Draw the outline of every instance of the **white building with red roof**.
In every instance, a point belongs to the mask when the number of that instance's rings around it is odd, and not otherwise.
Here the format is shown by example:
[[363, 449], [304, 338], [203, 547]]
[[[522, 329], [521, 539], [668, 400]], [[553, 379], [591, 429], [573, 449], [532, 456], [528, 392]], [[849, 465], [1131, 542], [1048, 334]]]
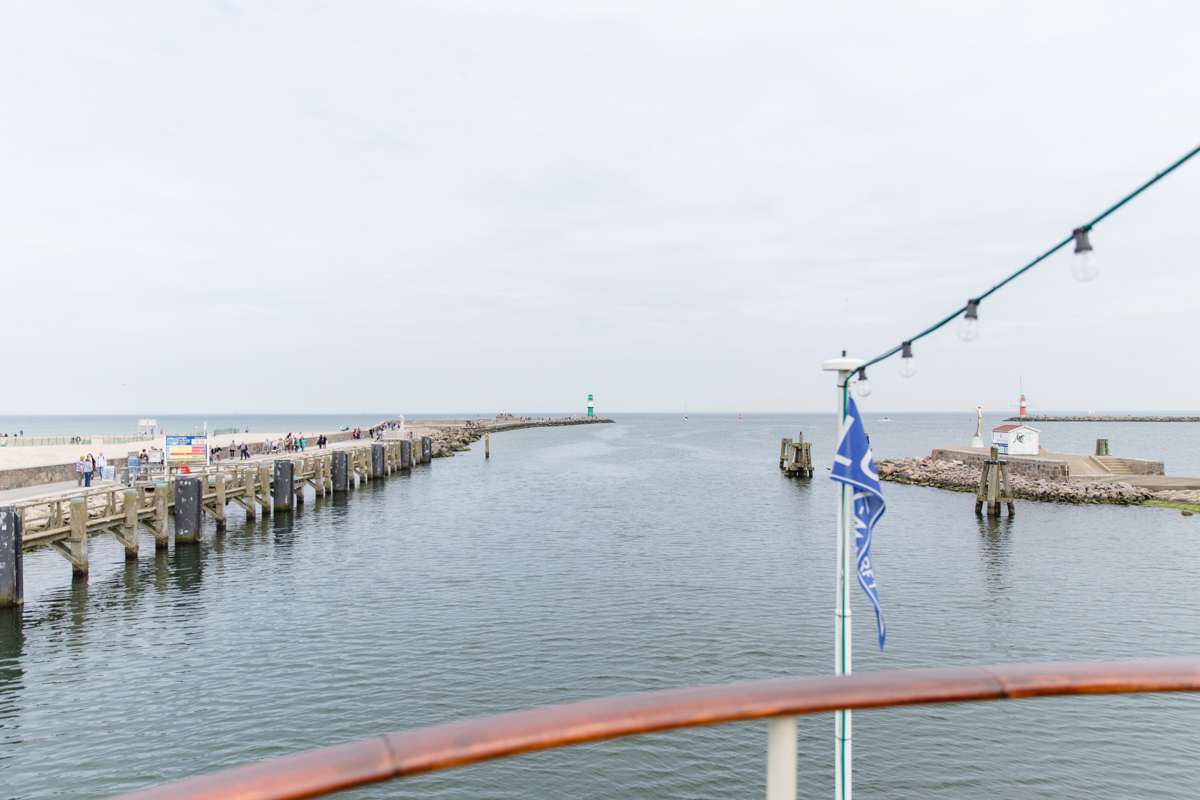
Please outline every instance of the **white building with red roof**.
[[1038, 455], [1040, 448], [1040, 431], [1026, 425], [1007, 424], [992, 429], [992, 444], [1001, 454], [1016, 455]]

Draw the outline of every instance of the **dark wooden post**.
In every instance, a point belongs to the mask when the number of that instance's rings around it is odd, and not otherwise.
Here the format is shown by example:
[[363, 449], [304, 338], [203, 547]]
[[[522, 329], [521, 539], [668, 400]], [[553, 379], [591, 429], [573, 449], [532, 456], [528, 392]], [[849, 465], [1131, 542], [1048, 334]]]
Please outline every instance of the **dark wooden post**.
[[413, 465], [412, 441], [407, 439], [400, 442], [400, 465], [401, 469], [411, 469]]
[[15, 506], [0, 507], [0, 607], [11, 607], [23, 605], [23, 521]]
[[372, 480], [379, 480], [386, 477], [385, 450], [385, 445], [378, 443], [374, 443], [371, 448], [371, 476]]
[[432, 457], [432, 442], [431, 437], [421, 437], [421, 464], [430, 464]]
[[986, 501], [988, 492], [989, 481], [990, 461], [985, 460], [982, 466], [980, 484], [977, 490], [976, 498], [975, 511], [977, 515], [982, 516], [983, 505]]
[[292, 461], [284, 459], [274, 461], [273, 487], [272, 487], [274, 511], [292, 510], [294, 503], [294, 465]]
[[174, 514], [174, 538], [177, 546], [182, 543], [195, 543], [198, 539], [201, 530], [202, 518], [202, 501], [203, 483], [199, 477], [191, 476], [181, 476], [175, 480]]
[[349, 469], [347, 452], [343, 450], [338, 450], [333, 453], [332, 475], [333, 479], [333, 491], [340, 493], [348, 491], [348, 475]]
[[485, 448], [485, 459], [490, 458], [490, 443], [488, 434], [484, 434]]

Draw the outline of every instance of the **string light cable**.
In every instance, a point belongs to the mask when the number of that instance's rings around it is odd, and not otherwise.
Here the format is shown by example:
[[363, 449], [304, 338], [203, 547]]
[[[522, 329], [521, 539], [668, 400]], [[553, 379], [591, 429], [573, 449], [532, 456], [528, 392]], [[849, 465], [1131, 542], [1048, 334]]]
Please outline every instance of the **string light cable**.
[[912, 354], [912, 343], [940, 329], [962, 315], [962, 321], [958, 334], [963, 341], [972, 341], [978, 334], [978, 306], [985, 299], [1069, 244], [1075, 242], [1075, 262], [1072, 269], [1073, 276], [1079, 281], [1090, 281], [1099, 275], [1099, 268], [1089, 237], [1092, 228], [1137, 196], [1200, 152], [1199, 145], [1087, 224], [1075, 229], [1069, 236], [1035, 259], [933, 325], [865, 363], [854, 371], [858, 379], [858, 392], [864, 396], [871, 391], [865, 369], [898, 353], [902, 353], [900, 374], [910, 378], [916, 370]]

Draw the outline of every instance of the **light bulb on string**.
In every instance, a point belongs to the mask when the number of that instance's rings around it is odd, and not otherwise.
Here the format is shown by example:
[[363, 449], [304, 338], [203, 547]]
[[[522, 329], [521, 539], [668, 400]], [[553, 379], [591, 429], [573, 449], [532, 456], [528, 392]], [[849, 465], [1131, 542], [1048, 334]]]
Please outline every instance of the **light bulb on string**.
[[900, 362], [899, 369], [900, 375], [907, 378], [916, 374], [916, 367], [911, 348], [911, 342], [906, 341], [902, 343], [902, 358]]
[[1081, 282], [1088, 282], [1093, 280], [1099, 275], [1100, 269], [1098, 261], [1089, 240], [1090, 227], [1082, 227], [1074, 230], [1073, 235], [1075, 239], [1075, 253], [1072, 274], [1075, 279]]
[[977, 310], [978, 306], [978, 300], [968, 300], [967, 309], [958, 330], [958, 336], [962, 341], [967, 342], [974, 340], [978, 335], [979, 331]]
[[871, 385], [866, 376], [865, 369], [860, 368], [857, 373], [858, 378], [855, 384], [855, 392], [861, 397], [866, 397], [870, 395], [872, 390]]

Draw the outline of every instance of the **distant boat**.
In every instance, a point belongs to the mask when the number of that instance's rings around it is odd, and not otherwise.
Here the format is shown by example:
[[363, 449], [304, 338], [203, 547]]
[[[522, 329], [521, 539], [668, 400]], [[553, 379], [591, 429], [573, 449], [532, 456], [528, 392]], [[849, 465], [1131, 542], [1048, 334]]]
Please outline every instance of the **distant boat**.
[[877, 421], [884, 422], [888, 422], [892, 421], [889, 417], [885, 417]]
[[682, 419], [686, 421], [689, 420], [689, 417], [685, 414]]

